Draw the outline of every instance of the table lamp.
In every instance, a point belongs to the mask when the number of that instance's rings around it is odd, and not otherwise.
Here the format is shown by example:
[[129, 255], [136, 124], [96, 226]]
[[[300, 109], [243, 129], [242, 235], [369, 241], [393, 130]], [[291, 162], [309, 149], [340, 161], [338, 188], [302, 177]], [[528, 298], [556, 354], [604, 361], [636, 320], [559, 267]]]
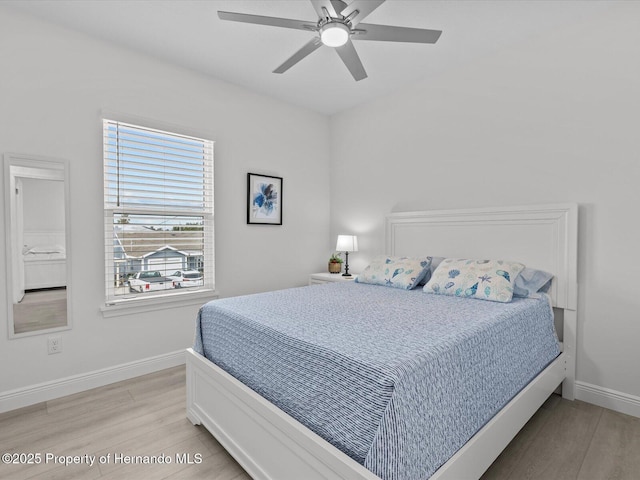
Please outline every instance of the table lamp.
[[349, 252], [354, 252], [358, 251], [357, 236], [353, 235], [338, 235], [337, 242], [336, 251], [341, 252], [345, 252], [345, 272], [342, 276], [352, 276], [349, 274], [348, 255]]

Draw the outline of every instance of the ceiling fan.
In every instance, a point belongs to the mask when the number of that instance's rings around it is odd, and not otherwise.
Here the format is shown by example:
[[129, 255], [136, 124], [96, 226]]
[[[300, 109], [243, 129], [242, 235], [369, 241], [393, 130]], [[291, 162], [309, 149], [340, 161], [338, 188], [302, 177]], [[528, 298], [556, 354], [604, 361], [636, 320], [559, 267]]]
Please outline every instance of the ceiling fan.
[[334, 48], [356, 81], [366, 78], [367, 74], [351, 40], [385, 41], [419, 43], [436, 43], [442, 32], [438, 30], [433, 30], [361, 23], [360, 22], [386, 0], [354, 0], [348, 4], [340, 0], [310, 0], [319, 17], [317, 22], [313, 22], [283, 18], [219, 11], [218, 15], [220, 19], [232, 21], [311, 31], [320, 34], [308, 42], [299, 50], [273, 71], [273, 73], [283, 73], [323, 45]]

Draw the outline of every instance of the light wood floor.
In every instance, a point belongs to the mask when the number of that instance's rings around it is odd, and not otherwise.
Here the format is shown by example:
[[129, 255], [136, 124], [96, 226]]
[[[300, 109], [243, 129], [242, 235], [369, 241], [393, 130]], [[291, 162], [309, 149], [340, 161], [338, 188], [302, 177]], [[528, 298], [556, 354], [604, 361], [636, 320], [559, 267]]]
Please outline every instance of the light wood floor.
[[13, 311], [14, 329], [16, 334], [58, 327], [63, 327], [67, 325], [67, 293], [66, 288], [56, 288], [31, 291], [26, 292], [21, 302], [13, 305]]
[[[248, 476], [204, 428], [192, 425], [185, 417], [185, 370], [183, 366], [170, 369], [7, 413], [0, 414], [0, 452], [42, 453], [41, 464], [21, 466], [0, 464], [0, 478], [21, 479], [176, 479], [249, 480]], [[624, 479], [635, 480], [640, 478], [640, 419], [624, 415], [579, 401], [570, 402], [553, 395], [524, 428], [482, 478], [486, 480], [503, 479], [585, 480]], [[172, 460], [171, 465], [115, 464], [115, 454], [131, 456], [169, 456]], [[45, 461], [45, 453], [67, 456], [96, 455], [96, 465], [65, 466]], [[190, 454], [191, 465], [176, 463], [176, 455]], [[108, 463], [98, 465], [98, 457], [111, 454]]]

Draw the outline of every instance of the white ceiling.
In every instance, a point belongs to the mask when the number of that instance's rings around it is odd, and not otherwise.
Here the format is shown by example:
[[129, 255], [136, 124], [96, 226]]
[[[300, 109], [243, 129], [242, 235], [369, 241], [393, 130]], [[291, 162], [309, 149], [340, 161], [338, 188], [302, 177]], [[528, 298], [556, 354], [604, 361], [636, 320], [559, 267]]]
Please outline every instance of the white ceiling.
[[613, 5], [611, 1], [509, 0], [388, 0], [366, 18], [365, 23], [381, 24], [442, 30], [443, 34], [435, 45], [362, 41], [354, 43], [369, 77], [357, 83], [330, 47], [321, 48], [281, 75], [270, 73], [312, 37], [311, 32], [219, 20], [216, 12], [220, 10], [314, 21], [318, 18], [308, 0], [46, 0], [1, 0], [0, 4], [164, 60], [324, 114], [332, 114], [430, 78], [468, 62], [481, 61], [483, 57], [569, 24], [581, 21], [586, 16], [596, 15]]

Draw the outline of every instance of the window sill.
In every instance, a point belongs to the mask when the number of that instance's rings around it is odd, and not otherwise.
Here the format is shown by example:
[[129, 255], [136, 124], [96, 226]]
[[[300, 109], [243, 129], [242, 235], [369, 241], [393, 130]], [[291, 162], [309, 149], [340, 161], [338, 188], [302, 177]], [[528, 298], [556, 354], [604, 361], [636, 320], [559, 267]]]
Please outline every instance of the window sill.
[[141, 313], [160, 310], [164, 310], [168, 308], [176, 308], [189, 305], [200, 304], [219, 298], [219, 294], [214, 290], [209, 289], [207, 290], [200, 290], [193, 292], [181, 292], [149, 297], [145, 297], [137, 296], [133, 298], [125, 298], [112, 301], [100, 307], [103, 317], [107, 318]]

